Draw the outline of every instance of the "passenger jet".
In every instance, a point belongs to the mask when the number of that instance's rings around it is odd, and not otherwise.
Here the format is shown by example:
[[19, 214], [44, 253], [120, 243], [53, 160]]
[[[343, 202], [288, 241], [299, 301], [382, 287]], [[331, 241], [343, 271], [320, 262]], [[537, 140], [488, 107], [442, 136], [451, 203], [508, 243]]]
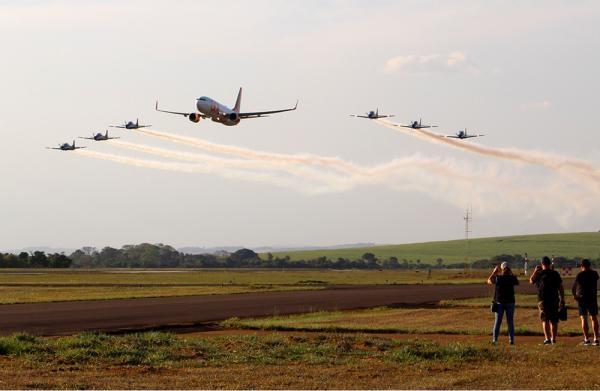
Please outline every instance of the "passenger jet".
[[242, 88], [240, 88], [235, 105], [232, 109], [208, 97], [204, 96], [196, 99], [196, 112], [178, 112], [163, 110], [159, 109], [157, 100], [155, 110], [158, 111], [173, 114], [182, 115], [188, 118], [191, 122], [197, 123], [202, 119], [210, 118], [212, 121], [220, 123], [227, 126], [233, 126], [238, 124], [241, 119], [264, 117], [272, 114], [296, 110], [298, 103], [292, 108], [268, 111], [248, 112], [241, 112], [241, 106]]

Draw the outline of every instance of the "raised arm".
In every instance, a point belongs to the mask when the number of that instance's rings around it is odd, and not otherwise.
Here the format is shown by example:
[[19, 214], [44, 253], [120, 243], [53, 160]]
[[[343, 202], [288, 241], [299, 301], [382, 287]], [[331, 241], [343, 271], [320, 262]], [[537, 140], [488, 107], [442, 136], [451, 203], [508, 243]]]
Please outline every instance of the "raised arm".
[[497, 273], [499, 269], [499, 268], [497, 265], [493, 270], [490, 276], [488, 277], [487, 282], [488, 285], [493, 285], [494, 283], [493, 277], [494, 279], [494, 277]]
[[538, 265], [537, 265], [534, 270], [534, 271], [531, 276], [529, 280], [530, 284], [534, 284], [537, 282], [537, 278], [540, 270], [541, 270], [541, 267]]

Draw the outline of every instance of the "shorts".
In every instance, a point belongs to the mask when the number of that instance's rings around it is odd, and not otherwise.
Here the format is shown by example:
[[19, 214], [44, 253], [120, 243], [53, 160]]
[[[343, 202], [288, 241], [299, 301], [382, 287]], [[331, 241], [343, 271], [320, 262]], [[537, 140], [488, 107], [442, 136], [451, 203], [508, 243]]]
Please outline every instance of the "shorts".
[[549, 321], [552, 323], [557, 323], [559, 320], [559, 302], [550, 302], [540, 301], [538, 304], [540, 315], [540, 319], [543, 321]]
[[598, 305], [597, 301], [586, 302], [580, 301], [582, 302], [578, 302], [579, 315], [582, 316], [596, 316], [598, 313]]

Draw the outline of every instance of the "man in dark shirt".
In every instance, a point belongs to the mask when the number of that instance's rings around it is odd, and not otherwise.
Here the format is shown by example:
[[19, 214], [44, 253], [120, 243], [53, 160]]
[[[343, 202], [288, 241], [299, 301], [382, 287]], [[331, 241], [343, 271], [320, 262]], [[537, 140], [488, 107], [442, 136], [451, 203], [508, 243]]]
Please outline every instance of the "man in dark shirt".
[[545, 337], [544, 344], [555, 344], [558, 331], [559, 309], [565, 305], [563, 284], [559, 273], [552, 269], [552, 261], [546, 256], [542, 257], [541, 265], [536, 266], [534, 272], [530, 278], [530, 283], [535, 284], [538, 288], [538, 305], [540, 312], [540, 316]]
[[576, 277], [572, 289], [573, 296], [578, 303], [579, 311], [584, 339], [583, 345], [590, 345], [588, 322], [588, 316], [592, 324], [594, 336], [594, 340], [593, 344], [597, 346], [600, 345], [599, 335], [599, 326], [597, 316], [598, 312], [597, 293], [597, 285], [599, 276], [596, 271], [591, 269], [591, 263], [588, 259], [584, 259], [581, 263], [581, 270]]

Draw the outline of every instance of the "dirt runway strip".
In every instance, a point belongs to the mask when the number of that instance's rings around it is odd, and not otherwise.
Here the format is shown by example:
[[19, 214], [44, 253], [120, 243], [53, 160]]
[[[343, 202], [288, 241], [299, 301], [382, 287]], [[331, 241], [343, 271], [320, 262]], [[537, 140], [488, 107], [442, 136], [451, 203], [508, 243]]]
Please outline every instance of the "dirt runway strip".
[[[447, 299], [458, 299], [491, 295], [492, 288], [482, 284], [461, 285], [395, 285], [373, 286], [344, 286], [332, 287], [322, 290], [254, 293], [198, 296], [112, 300], [0, 305], [0, 334], [10, 334], [16, 332], [25, 332], [36, 335], [63, 335], [86, 331], [119, 331], [192, 326], [233, 317], [251, 317], [309, 312], [323, 310], [346, 310], [380, 306], [425, 304]], [[518, 291], [529, 293], [533, 291], [530, 286], [523, 284]]]

